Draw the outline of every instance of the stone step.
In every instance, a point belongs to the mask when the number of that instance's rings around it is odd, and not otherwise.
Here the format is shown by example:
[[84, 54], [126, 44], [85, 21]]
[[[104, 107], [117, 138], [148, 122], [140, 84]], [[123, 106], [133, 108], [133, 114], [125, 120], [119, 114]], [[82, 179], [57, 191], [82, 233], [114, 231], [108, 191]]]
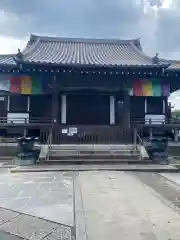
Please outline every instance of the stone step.
[[127, 163], [125, 164], [132, 163], [141, 163], [141, 161], [138, 157], [138, 159], [132, 158], [134, 159], [124, 158], [126, 159], [114, 158], [91, 158], [61, 158], [55, 159], [57, 158], [51, 158], [51, 156], [49, 160], [46, 160], [47, 163], [52, 164], [79, 164], [83, 163], [86, 164], [87, 163], [92, 164], [116, 164], [114, 163], [120, 164]]
[[61, 152], [59, 151], [64, 152], [71, 152], [69, 151], [74, 152], [102, 152], [100, 151], [104, 152], [102, 151], [111, 152], [121, 152], [119, 151], [124, 152], [133, 152], [138, 150], [136, 149], [106, 149], [108, 148], [100, 149], [74, 149], [76, 148], [72, 149], [58, 149], [50, 148], [50, 151], [56, 151]]
[[111, 163], [116, 162], [120, 163], [125, 162], [136, 162], [136, 163], [140, 162], [140, 154], [137, 150], [135, 145], [120, 145], [96, 144], [95, 145], [91, 144], [81, 144], [77, 145], [77, 144], [68, 145], [62, 144], [64, 145], [52, 145], [50, 150], [49, 153], [49, 162], [54, 163], [58, 162], [61, 163], [68, 163], [72, 162], [77, 163], [89, 162], [90, 163], [96, 162], [102, 163], [106, 162]]
[[104, 150], [106, 149], [102, 150], [56, 150], [52, 149], [48, 151], [52, 154], [59, 155], [57, 154], [62, 155], [81, 155], [85, 154], [94, 155], [102, 154], [109, 155], [126, 155], [139, 154], [139, 151], [137, 150]]
[[140, 159], [140, 155], [138, 154], [129, 154], [131, 155], [123, 154], [116, 155], [104, 154], [98, 154], [94, 155], [88, 154], [72, 155], [59, 155], [53, 154], [53, 156], [50, 152], [49, 160], [76, 160], [80, 159], [81, 161], [84, 160], [90, 159], [94, 160], [101, 159], [106, 160], [106, 159], [110, 160], [114, 159], [113, 160], [117, 159], [118, 160], [126, 159], [133, 160], [138, 160]]
[[8, 160], [12, 160], [14, 158], [11, 156], [0, 156], [0, 161]]
[[122, 150], [107, 150], [103, 149], [99, 150], [95, 149], [97, 150], [77, 150], [73, 149], [69, 150], [63, 150], [51, 149], [50, 152], [51, 154], [62, 155], [77, 155], [88, 154], [92, 155], [105, 154], [115, 155], [124, 154], [122, 155], [127, 154], [127, 155], [134, 154], [140, 153], [136, 150], [126, 150], [128, 149]]
[[53, 145], [52, 144], [51, 149], [56, 150], [132, 150], [136, 149], [136, 146], [134, 145], [112, 145], [104, 144], [106, 145], [98, 144], [100, 145], [96, 144], [95, 145], [91, 144], [75, 144], [67, 145], [63, 144], [61, 145]]

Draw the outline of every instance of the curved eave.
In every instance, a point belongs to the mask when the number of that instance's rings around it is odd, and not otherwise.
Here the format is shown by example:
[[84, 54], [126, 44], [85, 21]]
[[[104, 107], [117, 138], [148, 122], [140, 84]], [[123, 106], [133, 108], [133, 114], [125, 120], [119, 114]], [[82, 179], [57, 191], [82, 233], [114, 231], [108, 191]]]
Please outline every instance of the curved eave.
[[17, 64], [0, 64], [0, 68], [10, 68], [17, 67]]
[[168, 68], [164, 71], [169, 72], [179, 72], [180, 74], [180, 68]]
[[164, 75], [168, 77], [168, 76], [173, 77], [179, 77], [180, 75], [180, 68], [178, 68], [172, 67], [174, 68], [169, 68], [165, 69], [164, 74]]
[[61, 68], [65, 67], [78, 68], [117, 68], [115, 69], [120, 68], [143, 68], [148, 69], [146, 68], [153, 69], [161, 69], [166, 68], [170, 65], [164, 64], [134, 64], [136, 65], [130, 64], [123, 64], [119, 65], [115, 64], [108, 65], [100, 64], [66, 64], [58, 63], [44, 62], [40, 62], [26, 61], [24, 62], [19, 62], [19, 64], [26, 65], [31, 65], [35, 66], [35, 65], [43, 67], [57, 67]]
[[7, 64], [3, 63], [0, 63], [0, 73], [8, 73], [15, 72], [13, 73], [18, 72], [20, 71], [17, 63], [5, 63]]

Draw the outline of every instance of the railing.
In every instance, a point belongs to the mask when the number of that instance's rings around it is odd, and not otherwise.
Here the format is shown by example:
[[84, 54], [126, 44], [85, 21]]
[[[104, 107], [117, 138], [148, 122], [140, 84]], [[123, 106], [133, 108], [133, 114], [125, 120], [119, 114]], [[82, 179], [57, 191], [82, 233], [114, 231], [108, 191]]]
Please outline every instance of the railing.
[[133, 135], [134, 139], [133, 142], [136, 146], [137, 147], [139, 145], [144, 145], [144, 144], [143, 140], [138, 132], [137, 128], [135, 126], [133, 130]]
[[38, 126], [32, 127], [31, 127], [28, 129], [25, 128], [27, 127], [20, 127], [22, 128], [17, 127], [13, 126], [15, 127], [6, 127], [4, 130], [3, 127], [0, 131], [0, 142], [7, 142], [5, 143], [15, 142], [15, 140], [12, 140], [16, 138], [16, 137], [25, 136], [34, 137], [38, 137], [41, 144], [47, 144], [49, 135], [50, 133], [50, 127], [48, 126], [44, 126], [36, 127]]
[[124, 144], [129, 143], [133, 143], [133, 130], [131, 129], [124, 129], [123, 126], [116, 125], [96, 126], [95, 125], [89, 126], [70, 126], [67, 125], [63, 126], [59, 126], [53, 134], [53, 143], [58, 143], [56, 144], [62, 143], [69, 144], [67, 143], [74, 144], [118, 144], [122, 143]]
[[40, 129], [39, 136], [38, 136], [40, 140], [40, 143], [43, 144], [47, 144], [49, 142], [50, 132], [50, 128], [48, 127], [41, 127]]
[[170, 124], [180, 124], [180, 119], [168, 119], [158, 118], [152, 117], [154, 118], [148, 119], [142, 118], [132, 119], [132, 121], [131, 121], [133, 126], [138, 125], [155, 125]]
[[144, 147], [144, 143], [143, 140], [137, 130], [137, 128], [134, 128], [134, 143], [137, 151], [139, 151], [141, 160], [143, 160], [143, 155], [146, 154], [141, 152], [144, 152], [144, 148], [141, 147]]
[[28, 118], [22, 117], [0, 117], [0, 125], [14, 125], [12, 124], [16, 125], [19, 124], [17, 125], [32, 124], [41, 124], [43, 125], [48, 124], [52, 124], [52, 120], [51, 118], [37, 117]]
[[136, 144], [143, 146], [144, 144], [143, 140], [142, 139], [138, 133], [137, 131], [137, 140]]
[[3, 144], [1, 143], [5, 144], [8, 143], [6, 144], [12, 143], [16, 143], [16, 139], [13, 137], [6, 137], [0, 136], [0, 143]]

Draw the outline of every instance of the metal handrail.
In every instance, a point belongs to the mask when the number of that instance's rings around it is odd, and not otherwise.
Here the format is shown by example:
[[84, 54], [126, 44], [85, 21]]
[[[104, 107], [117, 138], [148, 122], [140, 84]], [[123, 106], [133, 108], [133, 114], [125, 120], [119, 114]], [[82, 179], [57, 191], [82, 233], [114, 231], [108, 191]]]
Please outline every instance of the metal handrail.
[[133, 125], [142, 124], [160, 124], [158, 125], [167, 124], [180, 124], [180, 119], [160, 119], [156, 118], [150, 119], [140, 118], [136, 118], [138, 119], [132, 119], [132, 123]]
[[138, 132], [136, 127], [134, 127], [134, 145], [137, 147], [138, 144], [143, 145], [144, 145], [143, 141], [139, 133]]
[[142, 139], [138, 133], [138, 131], [136, 134], [137, 138], [139, 141], [140, 145], [144, 145], [144, 143]]
[[138, 150], [139, 151], [141, 160], [143, 160], [143, 158], [140, 152], [140, 148], [138, 147], [138, 143], [141, 147], [145, 145], [144, 144], [143, 140], [137, 131], [136, 132], [136, 140], [137, 138], [136, 143], [136, 150]]

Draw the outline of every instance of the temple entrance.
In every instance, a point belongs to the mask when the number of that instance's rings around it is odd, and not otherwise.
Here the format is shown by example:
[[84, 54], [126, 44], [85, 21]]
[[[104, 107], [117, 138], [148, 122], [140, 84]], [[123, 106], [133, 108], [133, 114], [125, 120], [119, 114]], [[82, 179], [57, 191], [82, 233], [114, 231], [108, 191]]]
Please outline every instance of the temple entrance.
[[131, 115], [131, 119], [132, 123], [134, 121], [140, 121], [142, 122], [145, 118], [145, 101], [144, 97], [131, 97], [131, 102], [130, 109]]
[[30, 101], [30, 119], [37, 118], [51, 118], [52, 114], [52, 96], [50, 95], [32, 95]]
[[98, 94], [75, 94], [67, 95], [67, 124], [82, 125], [108, 125], [110, 121], [110, 110], [109, 95], [101, 95], [97, 93]]

